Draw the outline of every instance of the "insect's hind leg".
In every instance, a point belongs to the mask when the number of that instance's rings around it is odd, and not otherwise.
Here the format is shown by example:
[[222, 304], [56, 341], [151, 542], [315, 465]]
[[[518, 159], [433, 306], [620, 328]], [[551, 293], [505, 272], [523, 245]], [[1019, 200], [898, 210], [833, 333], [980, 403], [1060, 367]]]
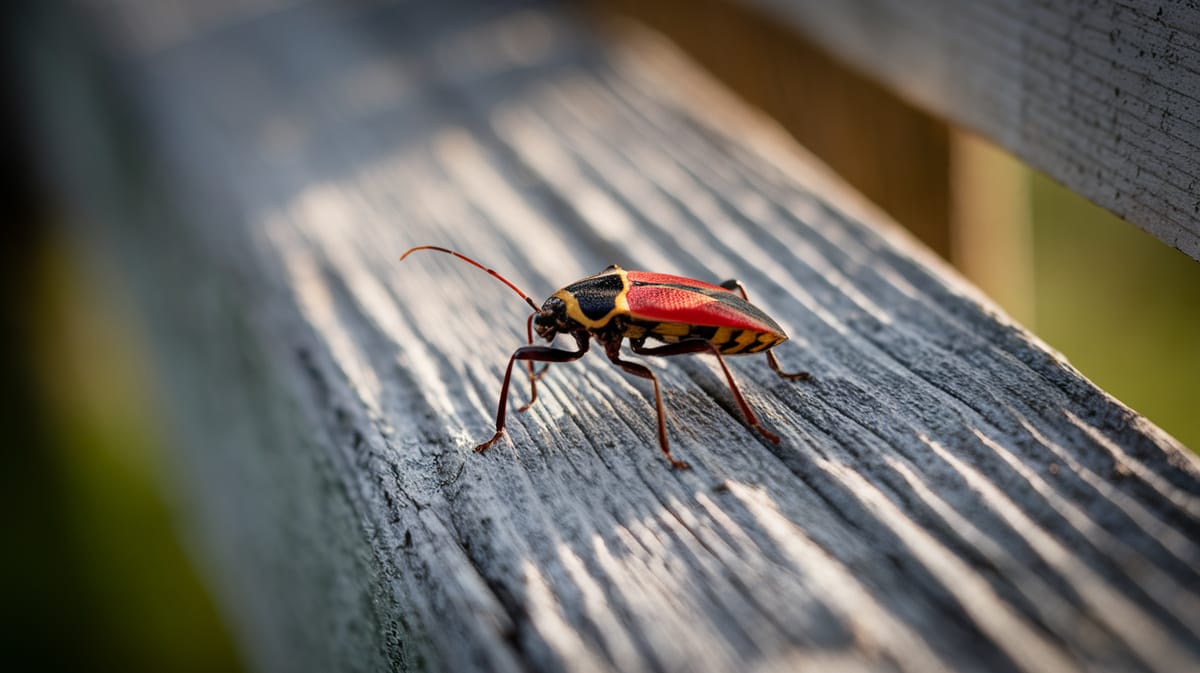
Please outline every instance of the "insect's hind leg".
[[650, 356], [667, 356], [696, 353], [710, 353], [715, 355], [723, 371], [730, 389], [747, 423], [765, 437], [773, 443], [778, 444], [780, 440], [778, 436], [768, 430], [760, 423], [734, 381], [732, 374], [719, 350], [710, 342], [699, 339], [693, 339], [657, 347], [646, 348], [640, 341], [631, 341], [631, 348], [635, 353]]
[[[788, 380], [807, 380], [811, 379], [811, 374], [806, 371], [787, 372], [783, 371], [777, 358], [773, 352], [769, 350], [766, 353], [768, 364], [773, 371], [779, 376]], [[735, 279], [730, 279], [720, 284], [720, 287], [737, 292], [748, 302], [749, 300], [746, 290], [739, 280]]]
[[518, 360], [530, 362], [559, 363], [574, 361], [582, 357], [589, 349], [590, 343], [586, 335], [577, 338], [578, 351], [571, 351], [541, 346], [526, 346], [517, 349], [510, 358], [503, 381], [498, 406], [495, 434], [487, 441], [475, 447], [474, 451], [482, 453], [495, 443], [504, 434], [506, 417], [507, 401], [511, 376], [514, 363]]
[[653, 384], [657, 414], [658, 432], [658, 438], [661, 450], [673, 468], [680, 469], [686, 469], [690, 466], [685, 462], [677, 460], [671, 455], [666, 430], [665, 411], [658, 379], [650, 369], [642, 365], [624, 360], [620, 358], [620, 339], [605, 342], [606, 353], [610, 361], [628, 373], [639, 377], [649, 379]]

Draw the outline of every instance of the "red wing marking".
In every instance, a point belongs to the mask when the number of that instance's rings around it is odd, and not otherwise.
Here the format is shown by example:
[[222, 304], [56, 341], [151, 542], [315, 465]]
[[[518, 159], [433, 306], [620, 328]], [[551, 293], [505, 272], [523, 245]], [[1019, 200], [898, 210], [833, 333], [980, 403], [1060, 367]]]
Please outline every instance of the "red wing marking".
[[726, 288], [690, 278], [672, 275], [637, 271], [627, 271], [626, 275], [630, 283], [643, 283], [651, 285], [667, 285], [691, 287], [722, 292], [732, 292]]
[[[630, 272], [631, 284], [626, 295], [631, 317], [648, 321], [678, 323], [701, 326], [711, 326], [782, 334], [782, 329], [761, 311], [738, 296], [722, 288], [690, 279], [664, 275]], [[678, 287], [684, 283], [668, 285], [640, 285], [646, 277], [686, 281], [687, 287]]]

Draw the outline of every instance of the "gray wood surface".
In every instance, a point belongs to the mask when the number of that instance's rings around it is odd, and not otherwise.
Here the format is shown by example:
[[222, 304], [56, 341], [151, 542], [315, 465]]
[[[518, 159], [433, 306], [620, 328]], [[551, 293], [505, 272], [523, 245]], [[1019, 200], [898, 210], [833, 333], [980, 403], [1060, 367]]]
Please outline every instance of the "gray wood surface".
[[913, 102], [960, 125], [976, 131], [1067, 186], [1196, 259], [1200, 259], [1200, 5], [1190, 0], [1159, 2], [1043, 2], [1036, 0], [857, 0], [850, 2], [823, 2], [819, 0], [751, 0], [792, 23], [809, 38], [862, 71], [880, 79]]
[[[909, 239], [766, 121], [741, 106], [665, 44], [629, 28], [602, 34], [554, 3], [311, 3], [244, 14], [157, 34], [146, 24], [155, 2], [102, 6], [105, 28], [87, 27], [106, 55], [108, 79], [68, 78], [40, 93], [52, 167], [89, 224], [83, 235], [113, 255], [142, 308], [148, 344], [162, 375], [164, 413], [177, 440], [171, 471], [194, 545], [256, 670], [601, 671], [1181, 671], [1200, 667], [1200, 472], [1195, 455], [1093, 385]], [[648, 362], [664, 383], [674, 450], [692, 469], [671, 471], [657, 450], [649, 388], [595, 355], [549, 371], [534, 409], [511, 417], [509, 437], [482, 456], [470, 448], [489, 435], [504, 362], [523, 339], [524, 304], [481, 272], [435, 252], [397, 263], [399, 252], [421, 242], [448, 245], [482, 259], [537, 296], [610, 264], [718, 280], [736, 276], [793, 337], [777, 350], [786, 367], [810, 369], [813, 383], [783, 383], [758, 358], [732, 360], [746, 396], [783, 443], [771, 445], [744, 426], [713, 362], [695, 356]], [[63, 68], [74, 41], [64, 40], [46, 68]], [[119, 113], [87, 112], [112, 99]]]

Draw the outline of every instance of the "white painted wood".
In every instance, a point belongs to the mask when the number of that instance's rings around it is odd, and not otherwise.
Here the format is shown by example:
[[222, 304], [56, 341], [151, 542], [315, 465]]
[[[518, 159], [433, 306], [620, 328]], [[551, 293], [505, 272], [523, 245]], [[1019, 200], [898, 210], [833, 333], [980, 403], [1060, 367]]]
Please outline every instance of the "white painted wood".
[[[768, 122], [748, 111], [668, 47], [642, 32], [601, 36], [552, 3], [304, 4], [204, 29], [166, 48], [122, 50], [125, 19], [97, 35], [122, 96], [120, 123], [77, 123], [87, 100], [68, 84], [42, 92], [44, 124], [58, 130], [61, 183], [137, 289], [178, 446], [174, 471], [194, 536], [252, 665], [260, 670], [599, 671], [962, 671], [1182, 671], [1200, 665], [1200, 470], [1192, 453], [1091, 384], [880, 215]], [[444, 244], [480, 258], [538, 297], [610, 263], [719, 281], [736, 276], [793, 337], [777, 350], [786, 367], [812, 370], [813, 383], [782, 382], [758, 358], [732, 360], [745, 394], [782, 443], [774, 446], [745, 427], [714, 363], [692, 356], [648, 363], [664, 383], [674, 450], [693, 469], [671, 471], [657, 450], [650, 390], [595, 355], [551, 370], [530, 413], [510, 416], [510, 436], [482, 456], [470, 448], [488, 435], [507, 354], [523, 342], [524, 303], [484, 273], [434, 252], [397, 262], [401, 251], [418, 243]], [[137, 151], [97, 152], [118, 128]]]
[[1043, 2], [1036, 0], [855, 0], [851, 2], [823, 2], [819, 0], [751, 0], [793, 24], [811, 40], [936, 115], [977, 132], [1081, 194], [1196, 259], [1200, 259], [1200, 5], [1186, 0], [1162, 2]]

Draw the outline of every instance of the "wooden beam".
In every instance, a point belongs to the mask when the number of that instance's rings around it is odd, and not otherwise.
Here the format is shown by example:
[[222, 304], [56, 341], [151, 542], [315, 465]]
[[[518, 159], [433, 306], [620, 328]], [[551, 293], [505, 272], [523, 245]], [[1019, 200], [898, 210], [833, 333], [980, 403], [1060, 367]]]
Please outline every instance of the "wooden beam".
[[[141, 307], [177, 449], [170, 465], [190, 536], [254, 667], [260, 670], [647, 671], [670, 670], [1181, 671], [1200, 665], [1200, 468], [1193, 454], [1089, 382], [990, 304], [777, 128], [742, 105], [661, 40], [639, 30], [603, 35], [554, 2], [304, 3], [197, 25], [149, 46], [141, 40], [157, 3], [124, 2], [86, 29], [102, 55], [73, 52], [84, 40], [41, 41], [43, 75], [30, 99], [43, 125], [46, 159], [81, 218], [80, 235], [123, 272]], [[433, 252], [398, 263], [400, 252], [422, 242], [451, 246], [480, 258], [538, 296], [611, 263], [720, 281], [736, 276], [793, 337], [778, 350], [786, 366], [812, 370], [813, 382], [784, 383], [755, 358], [731, 363], [749, 401], [782, 442], [772, 445], [744, 425], [714, 363], [700, 356], [648, 362], [665, 386], [674, 451], [693, 469], [670, 470], [657, 450], [650, 389], [598, 357], [551, 368], [529, 413], [510, 415], [508, 437], [483, 456], [470, 449], [489, 434], [505, 360], [524, 340], [525, 305], [483, 272]], [[107, 62], [108, 78], [84, 77]]]
[[1200, 7], [1190, 2], [1054, 2], [994, 0], [859, 0], [833, 3], [816, 0], [749, 0], [754, 6], [765, 8], [856, 69], [880, 81], [920, 107], [986, 137], [1073, 190], [1140, 227], [1193, 258], [1200, 259], [1200, 75]]

